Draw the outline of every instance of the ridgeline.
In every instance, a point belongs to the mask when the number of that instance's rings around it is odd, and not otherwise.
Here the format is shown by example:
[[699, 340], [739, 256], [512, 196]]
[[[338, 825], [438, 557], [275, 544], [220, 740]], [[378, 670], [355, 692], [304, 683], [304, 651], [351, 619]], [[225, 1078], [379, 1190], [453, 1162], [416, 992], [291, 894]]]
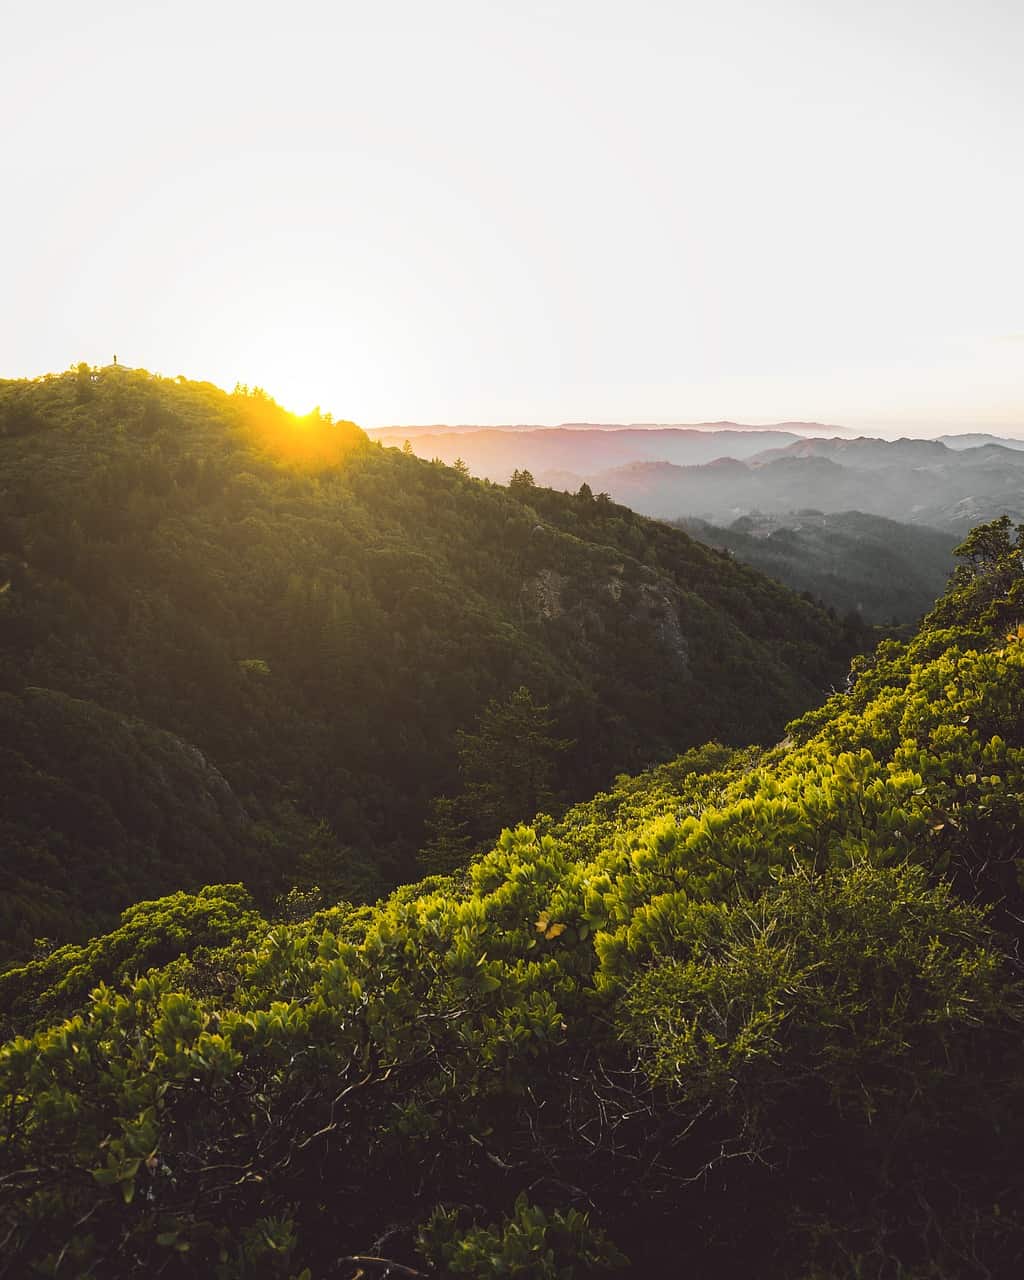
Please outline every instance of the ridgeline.
[[[0, 785], [5, 793], [0, 956], [20, 957], [109, 928], [133, 901], [222, 880], [244, 882], [264, 907], [293, 884], [323, 899], [367, 900], [422, 874], [421, 849], [439, 865], [493, 842], [502, 827], [541, 810], [555, 814], [613, 779], [714, 737], [735, 745], [774, 741], [787, 721], [841, 681], [850, 655], [867, 644], [866, 634], [678, 532], [586, 494], [571, 497], [540, 489], [522, 475], [508, 489], [370, 442], [359, 428], [318, 413], [294, 418], [262, 393], [83, 365], [63, 375], [0, 383]], [[473, 751], [473, 744], [520, 732], [525, 722], [540, 750], [539, 768], [511, 752]]]

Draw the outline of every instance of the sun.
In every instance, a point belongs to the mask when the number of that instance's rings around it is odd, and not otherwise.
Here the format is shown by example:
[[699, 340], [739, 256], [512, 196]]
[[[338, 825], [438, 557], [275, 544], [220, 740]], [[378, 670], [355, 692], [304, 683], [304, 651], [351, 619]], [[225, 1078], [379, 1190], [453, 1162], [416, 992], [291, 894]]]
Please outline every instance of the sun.
[[241, 412], [242, 422], [258, 447], [279, 463], [299, 470], [320, 471], [341, 464], [356, 446], [369, 442], [366, 434], [355, 424], [346, 420], [336, 420], [330, 412], [322, 412], [317, 406], [305, 414], [296, 414], [284, 408], [263, 388], [237, 384], [232, 394]]
[[306, 328], [282, 328], [268, 321], [267, 327], [256, 332], [252, 328], [231, 337], [229, 342], [216, 353], [215, 365], [223, 375], [220, 384], [229, 388], [239, 383], [263, 387], [280, 404], [298, 416], [319, 409], [345, 419], [355, 418], [371, 397], [371, 371], [361, 352], [345, 341], [343, 335], [311, 322]]

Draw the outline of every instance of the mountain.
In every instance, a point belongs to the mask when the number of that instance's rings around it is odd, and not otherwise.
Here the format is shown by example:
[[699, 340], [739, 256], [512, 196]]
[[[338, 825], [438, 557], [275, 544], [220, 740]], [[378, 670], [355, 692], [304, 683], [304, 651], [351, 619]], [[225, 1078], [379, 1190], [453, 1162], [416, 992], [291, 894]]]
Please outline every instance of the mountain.
[[289, 924], [271, 924], [237, 885], [136, 904], [113, 932], [35, 959], [0, 978], [0, 1006], [24, 1034], [0, 1048], [0, 1275], [217, 1276], [224, 1280], [355, 1277], [636, 1277], [1014, 1277], [1024, 1256], [1024, 1205], [1018, 1176], [1024, 1124], [1021, 831], [1024, 827], [1024, 532], [1003, 519], [971, 531], [949, 589], [909, 643], [889, 640], [854, 662], [842, 690], [789, 726], [786, 738], [768, 751], [708, 745], [615, 784], [556, 818], [530, 815], [457, 873], [406, 886], [372, 908], [341, 902]]
[[853, 610], [872, 623], [907, 623], [919, 620], [944, 588], [953, 567], [953, 549], [960, 538], [955, 534], [851, 511], [829, 514], [805, 509], [776, 516], [743, 516], [724, 529], [696, 519], [679, 520], [680, 526], [707, 545], [727, 550], [743, 562], [801, 592], [807, 592], [843, 614]]
[[973, 433], [966, 433], [945, 435], [938, 437], [939, 442], [953, 449], [961, 449], [972, 448], [987, 444], [994, 444], [1018, 450], [1024, 449], [1024, 439], [1017, 437], [1006, 437], [998, 436], [987, 433]]
[[470, 424], [392, 425], [369, 428], [367, 434], [373, 439], [385, 444], [401, 446], [407, 438], [412, 442], [425, 435], [443, 436], [473, 432], [488, 433], [511, 432], [537, 432], [557, 430], [616, 432], [644, 431], [648, 433], [668, 432], [718, 434], [735, 432], [741, 435], [762, 432], [795, 436], [821, 436], [827, 433], [836, 436], [856, 435], [855, 431], [846, 427], [799, 421], [760, 425], [742, 424], [726, 420], [712, 422], [692, 423], [615, 423], [567, 422], [555, 425], [527, 424]]
[[196, 887], [212, 875], [245, 881], [263, 903], [292, 884], [365, 901], [417, 873], [420, 848], [481, 846], [528, 803], [554, 811], [612, 778], [715, 735], [736, 744], [766, 740], [835, 682], [864, 635], [677, 531], [590, 496], [568, 497], [523, 484], [507, 490], [372, 442], [352, 423], [288, 415], [263, 394], [84, 365], [60, 376], [0, 383], [0, 673], [5, 733], [0, 790], [18, 798], [3, 814], [5, 907], [0, 954], [26, 954], [39, 936], [60, 942], [109, 925], [134, 898]]
[[824, 438], [811, 438], [780, 447], [767, 449], [756, 455], [755, 462], [761, 466], [780, 459], [801, 458], [825, 458], [839, 464], [861, 469], [891, 468], [900, 465], [923, 467], [949, 461], [948, 449], [937, 441], [905, 438], [893, 441], [870, 437], [858, 437], [854, 439]]
[[537, 475], [555, 470], [589, 472], [644, 460], [665, 461], [687, 465], [703, 463], [725, 456], [747, 458], [773, 446], [784, 446], [798, 442], [798, 436], [789, 430], [729, 427], [722, 429], [686, 428], [592, 427], [581, 424], [556, 428], [528, 428], [511, 430], [497, 428], [461, 429], [456, 432], [424, 432], [412, 434], [402, 429], [387, 429], [373, 433], [382, 443], [400, 446], [407, 440], [418, 457], [439, 458], [450, 465], [460, 458], [474, 475], [505, 484], [516, 470], [528, 470]]
[[729, 459], [687, 468], [666, 462], [640, 462], [586, 474], [537, 475], [543, 481], [555, 480], [568, 489], [584, 482], [643, 513], [667, 519], [690, 516], [718, 524], [752, 513], [779, 514], [809, 507], [829, 513], [853, 510], [964, 534], [974, 525], [1005, 511], [1017, 519], [1024, 517], [1024, 452], [992, 444], [953, 451], [935, 441], [913, 440], [885, 441], [863, 438], [851, 440], [810, 439], [759, 452], [743, 460]]

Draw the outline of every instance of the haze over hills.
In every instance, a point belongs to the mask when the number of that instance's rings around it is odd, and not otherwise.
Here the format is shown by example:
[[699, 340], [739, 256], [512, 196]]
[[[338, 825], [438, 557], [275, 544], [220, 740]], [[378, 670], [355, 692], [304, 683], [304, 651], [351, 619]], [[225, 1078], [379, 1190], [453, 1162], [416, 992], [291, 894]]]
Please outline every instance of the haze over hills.
[[783, 422], [763, 424], [744, 424], [727, 420], [719, 420], [712, 422], [686, 423], [657, 423], [649, 422], [607, 423], [583, 421], [564, 422], [555, 424], [452, 424], [386, 425], [368, 428], [367, 433], [371, 438], [389, 444], [400, 444], [412, 434], [431, 434], [441, 436], [454, 433], [485, 431], [549, 431], [562, 429], [592, 431], [694, 431], [785, 432], [799, 436], [810, 435], [855, 435], [860, 433], [848, 427], [809, 422]]
[[853, 610], [872, 623], [905, 623], [918, 621], [945, 588], [954, 564], [953, 550], [961, 535], [852, 511], [828, 514], [807, 509], [783, 514], [744, 516], [724, 528], [696, 519], [682, 518], [678, 523], [700, 541], [727, 550], [737, 558], [800, 592], [807, 592], [843, 614]]
[[[584, 484], [648, 515], [679, 521], [699, 538], [729, 549], [740, 558], [799, 590], [809, 592], [841, 611], [858, 610], [869, 620], [908, 622], [920, 617], [943, 586], [951, 565], [951, 549], [973, 524], [1006, 512], [1017, 518], [1024, 516], [1024, 451], [985, 435], [959, 437], [956, 448], [937, 440], [824, 437], [789, 439], [759, 451], [752, 432], [711, 432], [695, 447], [691, 438], [655, 432], [642, 441], [628, 432], [612, 438], [623, 450], [655, 455], [600, 470], [538, 469], [536, 479], [556, 489], [574, 491]], [[532, 435], [505, 442], [504, 465], [541, 458]], [[731, 454], [686, 467], [656, 457], [674, 451], [697, 458], [701, 445], [731, 450]], [[467, 447], [466, 455], [494, 463], [492, 437], [484, 437], [479, 451]], [[575, 453], [582, 460], [592, 457], [600, 442], [584, 434]], [[574, 440], [562, 441], [561, 458], [572, 457]], [[818, 511], [817, 524], [792, 513]]]
[[951, 443], [920, 438], [891, 440], [852, 435], [800, 435], [787, 427], [814, 428], [817, 424], [789, 424], [760, 428], [705, 423], [699, 427], [654, 427], [466, 428], [454, 431], [382, 429], [375, 434], [385, 442], [408, 445], [419, 456], [464, 463], [471, 473], [504, 483], [516, 471], [526, 470], [543, 485], [574, 492], [583, 482], [642, 513], [661, 518], [693, 517], [721, 523], [755, 512], [778, 514], [805, 507], [831, 512], [858, 510], [882, 517], [962, 531], [1005, 510], [1014, 515], [1024, 512], [1020, 467], [1024, 462], [1024, 442], [983, 435], [950, 437]]
[[513, 431], [492, 428], [472, 429], [444, 434], [426, 432], [411, 436], [401, 431], [377, 432], [382, 443], [401, 446], [407, 438], [415, 454], [424, 458], [436, 457], [450, 465], [461, 458], [473, 474], [504, 484], [516, 470], [526, 469], [538, 476], [553, 471], [595, 471], [641, 460], [669, 461], [686, 465], [705, 463], [726, 455], [747, 458], [773, 446], [783, 447], [800, 442], [795, 432], [771, 428], [698, 428], [588, 427], [583, 425]]
[[995, 435], [977, 432], [938, 436], [937, 439], [948, 447], [956, 449], [963, 449], [976, 447], [987, 444], [994, 444], [1015, 449], [1024, 449], [1024, 438]]
[[1015, 520], [1024, 517], [1024, 452], [992, 444], [957, 451], [931, 441], [803, 440], [741, 460], [728, 458], [697, 466], [681, 466], [666, 462], [643, 461], [585, 474], [563, 472], [539, 473], [538, 480], [569, 490], [584, 482], [645, 514], [671, 519], [689, 515], [721, 524], [754, 512], [776, 514], [807, 507], [831, 513], [851, 510], [965, 533], [972, 525], [1007, 511]]
[[814, 437], [777, 447], [770, 446], [753, 457], [755, 464], [762, 465], [781, 458], [826, 458], [844, 465], [862, 468], [888, 468], [896, 464], [908, 464], [912, 466], [927, 466], [947, 459], [949, 451], [940, 443], [933, 440], [902, 438], [893, 442], [873, 437], [858, 436], [852, 439]]
[[814, 422], [786, 421], [763, 424], [740, 423], [727, 420], [698, 423], [624, 423], [566, 422], [555, 424], [443, 424], [390, 425], [367, 428], [368, 436], [385, 444], [400, 445], [407, 439], [426, 436], [446, 437], [450, 435], [483, 432], [510, 432], [525, 433], [563, 430], [621, 432], [629, 431], [664, 432], [770, 432], [785, 433], [799, 438], [846, 439], [858, 438], [891, 441], [896, 439], [935, 440], [957, 449], [974, 447], [990, 443], [1003, 445], [1010, 448], [1024, 449], [1024, 427], [1019, 435], [1001, 435], [984, 432], [964, 432], [953, 434], [923, 431], [909, 433], [896, 431], [873, 431], [839, 425]]

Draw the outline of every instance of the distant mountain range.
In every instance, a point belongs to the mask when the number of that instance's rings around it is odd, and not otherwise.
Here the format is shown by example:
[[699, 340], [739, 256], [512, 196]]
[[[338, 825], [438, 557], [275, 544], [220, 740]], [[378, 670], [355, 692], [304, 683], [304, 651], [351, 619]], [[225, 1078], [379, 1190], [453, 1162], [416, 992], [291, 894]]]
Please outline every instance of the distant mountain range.
[[1024, 441], [978, 433], [927, 439], [884, 440], [865, 436], [800, 434], [816, 424], [787, 423], [764, 428], [722, 424], [664, 428], [570, 425], [554, 428], [381, 429], [373, 433], [382, 444], [408, 444], [415, 454], [452, 463], [461, 458], [473, 474], [504, 484], [515, 470], [528, 470], [539, 484], [573, 492], [583, 483], [644, 514], [669, 519], [693, 517], [724, 525], [750, 513], [780, 514], [807, 507], [830, 513], [853, 511], [960, 532], [1004, 512], [1024, 519]]
[[427, 436], [445, 436], [475, 432], [534, 432], [563, 430], [616, 432], [625, 431], [643, 431], [647, 432], [682, 431], [718, 432], [723, 431], [756, 432], [784, 432], [800, 436], [838, 435], [843, 436], [855, 436], [859, 432], [847, 427], [810, 422], [789, 421], [764, 425], [741, 424], [727, 420], [713, 422], [691, 423], [615, 423], [569, 422], [557, 424], [466, 424], [394, 425], [371, 428], [366, 432], [370, 437], [389, 445], [401, 445], [405, 439]]
[[[745, 460], [720, 459], [705, 465], [684, 467], [667, 462], [640, 462], [587, 475], [580, 480], [645, 514], [669, 518], [696, 516], [719, 524], [753, 512], [780, 513], [806, 507], [828, 512], [856, 511], [965, 533], [972, 525], [1005, 512], [1017, 520], [1024, 519], [1024, 451], [993, 444], [956, 451], [936, 441], [803, 440], [784, 448], [766, 450]], [[538, 475], [540, 483], [572, 488], [576, 478], [563, 473]]]
[[669, 428], [564, 426], [555, 428], [525, 429], [482, 428], [438, 433], [426, 431], [411, 435], [407, 428], [375, 432], [375, 436], [383, 445], [401, 445], [407, 440], [418, 457], [437, 458], [450, 465], [461, 457], [474, 475], [500, 483], [506, 483], [514, 470], [527, 469], [539, 477], [539, 473], [560, 470], [574, 474], [592, 472], [640, 461], [668, 462], [678, 465], [699, 465], [726, 456], [747, 459], [769, 448], [780, 448], [799, 443], [802, 437], [783, 428], [725, 428], [673, 427]]
[[693, 517], [724, 525], [751, 513], [780, 514], [807, 507], [830, 513], [853, 511], [959, 532], [1004, 512], [1024, 520], [1024, 448], [980, 436], [981, 444], [966, 447], [961, 436], [955, 448], [938, 440], [802, 437], [774, 427], [752, 430], [736, 427], [719, 429], [555, 428], [514, 432], [490, 428], [450, 435], [423, 434], [407, 438], [415, 453], [449, 462], [461, 457], [472, 473], [502, 483], [516, 470], [527, 470], [545, 487], [574, 491], [584, 483], [643, 514], [666, 519]]
[[1024, 439], [1018, 438], [996, 436], [985, 433], [963, 433], [938, 437], [940, 442], [954, 449], [963, 449], [988, 444], [995, 444], [1024, 451]]

